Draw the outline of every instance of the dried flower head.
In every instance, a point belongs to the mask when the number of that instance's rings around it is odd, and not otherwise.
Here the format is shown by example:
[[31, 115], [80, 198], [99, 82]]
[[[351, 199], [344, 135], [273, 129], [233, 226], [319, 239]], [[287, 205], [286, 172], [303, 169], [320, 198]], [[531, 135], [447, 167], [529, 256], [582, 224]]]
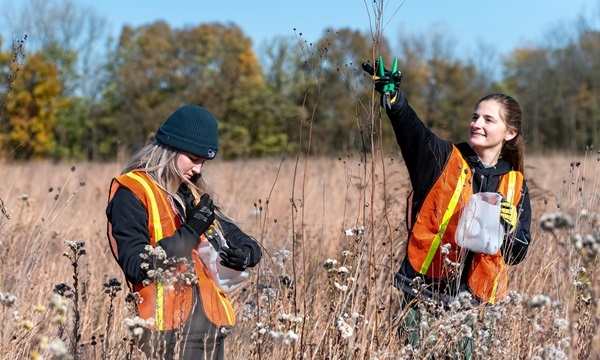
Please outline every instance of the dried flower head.
[[145, 328], [149, 327], [154, 325], [154, 319], [152, 318], [145, 320], [137, 316], [133, 318], [126, 318], [122, 321], [124, 325], [133, 337], [139, 338], [143, 333]]
[[0, 291], [0, 303], [6, 307], [11, 307], [15, 305], [17, 300], [17, 297], [7, 292]]
[[344, 317], [340, 316], [337, 321], [336, 325], [341, 337], [345, 339], [347, 339], [351, 337], [354, 333], [354, 331], [353, 327], [346, 322]]
[[324, 267], [327, 269], [333, 268], [333, 267], [337, 265], [338, 261], [334, 259], [330, 259], [328, 258], [324, 263]]
[[353, 236], [355, 235], [359, 237], [362, 235], [365, 229], [365, 227], [363, 226], [357, 226], [359, 227], [355, 227], [345, 230], [344, 232], [345, 236]]
[[547, 214], [543, 214], [540, 218], [540, 227], [544, 230], [548, 231], [552, 231], [556, 229], [567, 228], [567, 229], [572, 228], [575, 226], [574, 220], [570, 215], [558, 212], [560, 213]]

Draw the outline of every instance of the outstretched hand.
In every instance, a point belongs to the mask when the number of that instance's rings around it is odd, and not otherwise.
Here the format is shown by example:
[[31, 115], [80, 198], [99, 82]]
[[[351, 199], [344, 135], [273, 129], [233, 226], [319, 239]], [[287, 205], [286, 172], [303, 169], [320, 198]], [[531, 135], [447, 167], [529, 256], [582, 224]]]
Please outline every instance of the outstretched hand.
[[387, 110], [391, 108], [391, 105], [397, 101], [399, 97], [399, 90], [402, 77], [402, 73], [397, 70], [397, 65], [398, 61], [395, 57], [392, 70], [385, 68], [381, 55], [375, 63], [375, 68], [367, 62], [363, 62], [362, 65], [363, 70], [372, 76], [375, 88], [375, 90], [382, 95], [382, 105]]

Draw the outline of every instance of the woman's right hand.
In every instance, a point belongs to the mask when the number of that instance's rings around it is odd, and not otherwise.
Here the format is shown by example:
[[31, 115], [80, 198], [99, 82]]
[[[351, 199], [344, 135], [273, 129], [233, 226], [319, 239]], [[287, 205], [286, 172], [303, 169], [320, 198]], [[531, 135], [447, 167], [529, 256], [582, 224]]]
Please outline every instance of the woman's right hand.
[[395, 103], [401, 96], [400, 85], [402, 78], [402, 73], [397, 70], [397, 58], [394, 59], [394, 65], [391, 71], [384, 67], [381, 55], [375, 63], [375, 68], [367, 62], [362, 62], [362, 69], [373, 77], [375, 91], [381, 94], [381, 104], [386, 111], [391, 109], [391, 105]]
[[200, 235], [207, 231], [215, 219], [215, 214], [213, 201], [208, 194], [203, 194], [201, 198], [199, 203], [195, 207], [188, 211], [186, 220], [186, 224], [199, 235]]

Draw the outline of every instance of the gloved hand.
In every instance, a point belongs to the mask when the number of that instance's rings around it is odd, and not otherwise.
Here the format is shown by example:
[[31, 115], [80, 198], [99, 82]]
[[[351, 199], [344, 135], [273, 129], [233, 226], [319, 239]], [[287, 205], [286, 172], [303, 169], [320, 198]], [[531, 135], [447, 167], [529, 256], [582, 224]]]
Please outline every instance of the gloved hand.
[[207, 231], [215, 219], [215, 214], [213, 201], [208, 194], [203, 194], [199, 202], [195, 207], [188, 211], [186, 220], [186, 224], [199, 235], [200, 235]]
[[509, 202], [503, 197], [501, 201], [501, 208], [500, 212], [501, 222], [504, 226], [505, 229], [509, 234], [514, 232], [516, 228], [517, 224], [518, 216], [516, 207], [511, 203]]
[[239, 248], [226, 240], [227, 244], [230, 248], [223, 248], [220, 254], [221, 260], [221, 265], [236, 270], [240, 271], [244, 271], [248, 266], [250, 262], [250, 250], [246, 247]]
[[376, 62], [374, 68], [367, 62], [362, 63], [362, 67], [364, 71], [373, 76], [374, 85], [377, 92], [381, 94], [382, 105], [386, 110], [391, 108], [391, 104], [395, 103], [400, 97], [400, 85], [402, 77], [402, 73], [397, 70], [397, 57], [394, 61], [392, 71], [384, 67], [381, 55]]

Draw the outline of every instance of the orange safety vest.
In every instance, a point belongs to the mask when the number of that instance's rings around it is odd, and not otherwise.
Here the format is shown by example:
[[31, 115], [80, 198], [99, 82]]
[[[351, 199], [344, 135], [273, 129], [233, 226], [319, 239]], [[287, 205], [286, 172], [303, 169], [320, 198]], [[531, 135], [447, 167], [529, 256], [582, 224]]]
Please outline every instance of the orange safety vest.
[[[142, 299], [137, 305], [139, 316], [146, 320], [154, 317], [154, 328], [160, 330], [169, 330], [177, 328], [185, 324], [194, 308], [193, 285], [175, 284], [168, 286], [159, 281], [154, 281], [146, 287], [142, 284], [128, 284], [131, 291], [139, 293]], [[172, 204], [172, 200], [144, 171], [133, 171], [115, 178], [111, 183], [109, 201], [111, 201], [118, 188], [122, 186], [131, 190], [147, 209], [148, 215], [148, 228], [150, 236], [150, 243], [153, 247], [162, 239], [170, 236], [182, 225]], [[226, 295], [216, 286], [209, 273], [198, 256], [197, 252], [193, 249], [192, 256], [202, 302], [203, 310], [208, 320], [218, 327], [235, 325], [235, 315], [230, 302]], [[108, 234], [113, 254], [118, 261], [118, 252], [115, 239], [113, 238], [111, 224], [108, 223]], [[207, 241], [203, 234], [200, 241]], [[181, 268], [177, 271], [186, 270]]]
[[[463, 261], [466, 252], [456, 244], [455, 233], [461, 213], [473, 191], [471, 184], [473, 173], [457, 148], [454, 145], [450, 158], [444, 169], [428, 193], [420, 209], [418, 215], [410, 233], [407, 250], [408, 259], [412, 267], [421, 274], [434, 279], [446, 279], [455, 274], [455, 268], [444, 264], [444, 258], [456, 263]], [[507, 266], [499, 250], [497, 254], [491, 255], [480, 253], [474, 253], [468, 275], [468, 285], [474, 295], [483, 300], [493, 304], [504, 296], [508, 289]], [[500, 184], [498, 191], [510, 202], [517, 206], [520, 200], [523, 183], [523, 174], [513, 170], [501, 177]], [[450, 244], [449, 254], [444, 255], [439, 248], [445, 244]]]

